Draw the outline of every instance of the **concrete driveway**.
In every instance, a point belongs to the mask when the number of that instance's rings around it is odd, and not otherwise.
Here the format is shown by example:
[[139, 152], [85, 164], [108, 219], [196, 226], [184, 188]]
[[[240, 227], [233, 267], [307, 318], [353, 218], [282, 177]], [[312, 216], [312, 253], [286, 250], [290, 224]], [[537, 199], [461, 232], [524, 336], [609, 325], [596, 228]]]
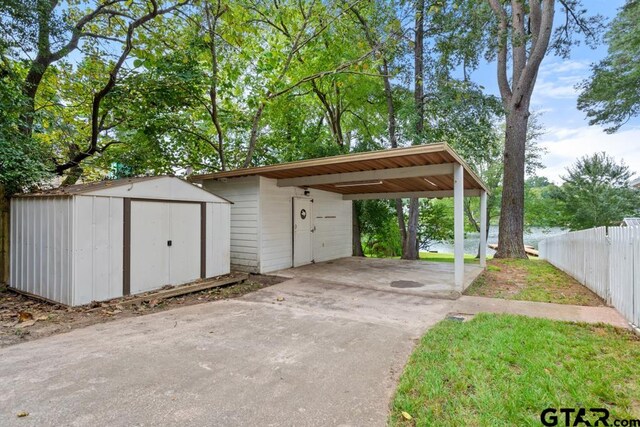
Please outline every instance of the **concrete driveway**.
[[[443, 318], [451, 310], [452, 301], [323, 281], [316, 278], [299, 277], [234, 300], [202, 304], [146, 316], [93, 326], [0, 350], [0, 426], [90, 425], [94, 426], [211, 425], [352, 425], [357, 426], [384, 425], [398, 376], [417, 339], [427, 328]], [[15, 414], [28, 411], [29, 417], [17, 418]]]

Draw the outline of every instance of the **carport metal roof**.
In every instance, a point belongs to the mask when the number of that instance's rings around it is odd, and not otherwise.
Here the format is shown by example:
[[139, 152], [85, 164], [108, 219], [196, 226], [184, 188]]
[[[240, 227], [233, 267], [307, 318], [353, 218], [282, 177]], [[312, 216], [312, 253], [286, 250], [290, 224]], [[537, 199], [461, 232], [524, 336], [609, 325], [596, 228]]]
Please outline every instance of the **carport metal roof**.
[[350, 154], [221, 172], [192, 176], [190, 180], [200, 182], [211, 179], [221, 180], [240, 177], [255, 176], [277, 179], [277, 185], [283, 187], [307, 187], [342, 194], [345, 200], [418, 197], [424, 198], [452, 197], [454, 188], [454, 165], [461, 165], [464, 169], [463, 185], [465, 196], [479, 196], [482, 191], [488, 191], [487, 187], [459, 155], [446, 143], [424, 145]]

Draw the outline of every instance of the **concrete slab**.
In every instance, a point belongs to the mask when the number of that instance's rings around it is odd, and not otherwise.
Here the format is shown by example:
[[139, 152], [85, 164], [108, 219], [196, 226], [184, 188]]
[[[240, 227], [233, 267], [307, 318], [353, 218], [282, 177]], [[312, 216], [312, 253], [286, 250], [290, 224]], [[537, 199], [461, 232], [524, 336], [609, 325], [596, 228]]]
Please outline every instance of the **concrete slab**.
[[[317, 279], [335, 282], [347, 285], [372, 289], [382, 291], [436, 298], [456, 299], [461, 295], [461, 290], [456, 288], [454, 282], [454, 263], [443, 263], [408, 260], [355, 257], [348, 257], [279, 271], [273, 274], [285, 277]], [[465, 276], [464, 289], [468, 287], [483, 270], [479, 265], [471, 264], [465, 264]]]
[[[312, 272], [234, 300], [208, 303], [89, 327], [0, 350], [0, 425], [5, 426], [154, 426], [217, 425], [386, 426], [388, 407], [401, 371], [417, 340], [427, 329], [452, 312], [473, 313], [484, 311], [521, 314], [562, 320], [603, 321], [626, 327], [613, 309], [601, 307], [580, 307], [463, 296], [455, 301], [405, 293], [409, 289], [389, 287], [389, 280], [412, 280], [426, 270], [393, 259], [399, 266], [393, 274], [408, 273], [400, 278], [384, 272], [377, 261], [359, 266], [357, 273], [364, 284], [358, 285], [348, 269], [350, 261], [340, 261], [326, 275], [345, 281], [321, 280], [313, 265], [306, 268]], [[21, 410], [30, 413], [26, 418], [15, 417]]]
[[[378, 291], [320, 281], [299, 280], [288, 281], [235, 300], [210, 303], [89, 327], [0, 350], [0, 424], [4, 426], [103, 425], [171, 426], [198, 425], [385, 425], [389, 404], [399, 375], [417, 339], [450, 310], [451, 301]], [[25, 419], [15, 417], [20, 410], [30, 413]]]
[[526, 301], [520, 301], [472, 296], [463, 296], [453, 304], [453, 309], [460, 313], [469, 314], [476, 314], [482, 312], [515, 314], [533, 317], [546, 318], [554, 320], [580, 322], [609, 324], [616, 327], [628, 328], [629, 324], [620, 313], [611, 307], [594, 307]]

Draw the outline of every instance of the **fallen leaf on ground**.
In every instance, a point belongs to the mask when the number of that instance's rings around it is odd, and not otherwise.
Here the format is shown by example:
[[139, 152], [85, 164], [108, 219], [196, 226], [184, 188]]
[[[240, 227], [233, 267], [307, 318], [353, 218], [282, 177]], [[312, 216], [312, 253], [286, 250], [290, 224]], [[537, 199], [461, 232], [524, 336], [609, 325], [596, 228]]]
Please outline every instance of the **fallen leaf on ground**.
[[154, 299], [150, 301], [148, 305], [152, 308], [160, 304], [160, 300], [156, 299]]
[[403, 417], [407, 420], [410, 420], [414, 418], [408, 413], [404, 411], [401, 412], [401, 413]]
[[285, 300], [285, 298], [283, 297], [277, 297], [277, 298], [276, 300], [280, 302]]
[[18, 321], [21, 322], [25, 322], [29, 320], [33, 319], [33, 315], [31, 313], [24, 311], [20, 311], [18, 314]]
[[17, 417], [25, 417], [29, 415], [29, 413], [27, 412], [22, 411], [17, 413]]

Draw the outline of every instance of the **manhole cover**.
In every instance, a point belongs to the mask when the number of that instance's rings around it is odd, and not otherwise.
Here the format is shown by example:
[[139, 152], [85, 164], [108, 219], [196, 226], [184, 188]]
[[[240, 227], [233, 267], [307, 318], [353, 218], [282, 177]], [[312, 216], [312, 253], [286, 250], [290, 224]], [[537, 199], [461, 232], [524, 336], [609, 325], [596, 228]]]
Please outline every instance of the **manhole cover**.
[[424, 284], [419, 282], [403, 280], [397, 280], [399, 281], [395, 281], [391, 282], [391, 287], [398, 288], [416, 288], [424, 286]]

